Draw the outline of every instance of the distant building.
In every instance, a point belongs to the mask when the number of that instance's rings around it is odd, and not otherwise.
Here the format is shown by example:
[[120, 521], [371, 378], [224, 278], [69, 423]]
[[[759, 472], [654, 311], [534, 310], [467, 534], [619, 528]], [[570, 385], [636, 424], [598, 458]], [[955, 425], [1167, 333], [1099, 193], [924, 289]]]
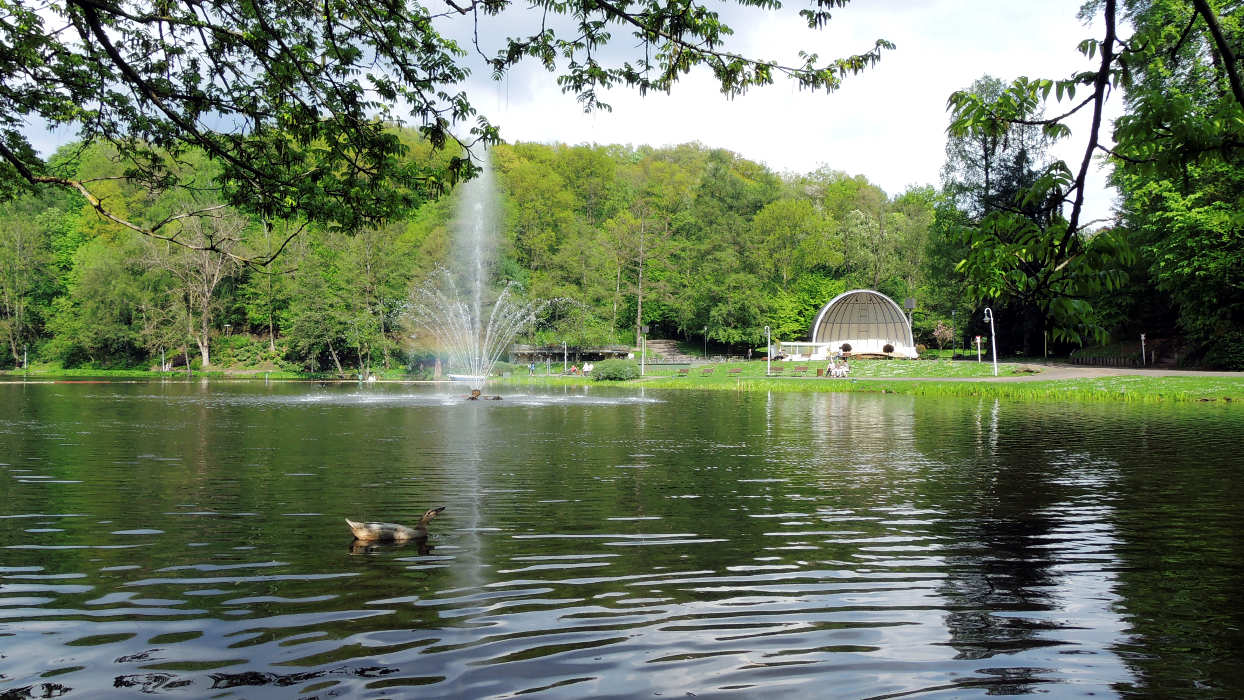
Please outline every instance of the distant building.
[[846, 292], [834, 298], [819, 311], [811, 327], [810, 342], [780, 342], [780, 350], [792, 360], [824, 360], [834, 353], [843, 352], [845, 346], [849, 346], [848, 353], [853, 356], [866, 355], [909, 358], [917, 357], [910, 323], [901, 308], [890, 298], [876, 291], [859, 289]]

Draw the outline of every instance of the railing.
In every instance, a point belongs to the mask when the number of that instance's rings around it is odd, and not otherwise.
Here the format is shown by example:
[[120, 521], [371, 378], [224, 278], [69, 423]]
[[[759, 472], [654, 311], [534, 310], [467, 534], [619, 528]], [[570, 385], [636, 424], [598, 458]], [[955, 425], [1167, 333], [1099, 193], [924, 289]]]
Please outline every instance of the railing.
[[[1092, 356], [1051, 357], [1050, 360], [1056, 362], [1064, 362], [1075, 365], [1098, 367], [1141, 368], [1154, 367], [1156, 356], [1146, 363], [1136, 356], [1102, 355]], [[959, 361], [978, 361], [977, 356], [974, 352], [970, 354], [962, 353], [956, 353], [952, 355], [952, 360]], [[1005, 361], [1033, 362], [1038, 363], [1042, 362], [1044, 358], [1013, 358], [1008, 357]], [[986, 352], [982, 356], [984, 362], [989, 362], [989, 356]]]
[[1069, 357], [1069, 363], [1077, 365], [1107, 367], [1118, 367], [1139, 368], [1145, 366], [1139, 358], [1127, 356], [1103, 356], [1081, 357]]

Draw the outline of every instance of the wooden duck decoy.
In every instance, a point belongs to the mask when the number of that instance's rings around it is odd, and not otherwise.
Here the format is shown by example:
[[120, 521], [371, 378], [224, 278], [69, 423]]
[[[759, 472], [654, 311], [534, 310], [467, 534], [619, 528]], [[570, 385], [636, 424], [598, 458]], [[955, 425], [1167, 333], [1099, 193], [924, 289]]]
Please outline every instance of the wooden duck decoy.
[[414, 539], [426, 539], [428, 536], [427, 523], [444, 510], [445, 506], [429, 509], [424, 513], [417, 525], [413, 528], [398, 524], [381, 522], [356, 522], [347, 518], [346, 521], [356, 539], [362, 541], [403, 542]]

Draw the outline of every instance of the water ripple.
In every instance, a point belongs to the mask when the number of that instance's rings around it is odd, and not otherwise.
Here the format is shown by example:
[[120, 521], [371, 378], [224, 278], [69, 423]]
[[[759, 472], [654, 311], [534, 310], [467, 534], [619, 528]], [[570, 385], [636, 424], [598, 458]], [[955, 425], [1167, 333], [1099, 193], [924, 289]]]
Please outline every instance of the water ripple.
[[[94, 385], [65, 411], [63, 398], [38, 396], [0, 407], [0, 420], [24, 427], [0, 438], [9, 469], [0, 532], [7, 539], [0, 565], [0, 694], [95, 697], [149, 694], [194, 697], [646, 697], [654, 696], [884, 697], [1016, 694], [1176, 695], [1200, 682], [1207, 696], [1237, 696], [1238, 616], [1229, 602], [1238, 587], [1238, 466], [1231, 457], [1244, 422], [1144, 408], [1041, 409], [1027, 405], [878, 396], [637, 396], [523, 394], [483, 407], [409, 387], [133, 385]], [[426, 542], [352, 547], [343, 516], [414, 522], [429, 505], [447, 505]], [[48, 416], [46, 424], [12, 414]]]

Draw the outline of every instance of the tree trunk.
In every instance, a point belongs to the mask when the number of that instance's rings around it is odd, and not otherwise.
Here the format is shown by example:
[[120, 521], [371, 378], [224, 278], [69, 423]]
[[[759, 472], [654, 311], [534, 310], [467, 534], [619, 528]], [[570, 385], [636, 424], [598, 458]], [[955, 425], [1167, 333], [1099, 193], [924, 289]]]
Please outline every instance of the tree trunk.
[[[193, 308], [188, 295], [185, 299], [187, 311], [187, 339], [194, 339], [197, 343], [199, 339], [195, 336], [194, 329], [194, 321]], [[188, 375], [191, 370], [188, 346], [188, 342], [184, 347], [185, 359]]]
[[201, 359], [202, 369], [206, 370], [210, 365], [210, 336], [209, 315], [210, 291], [204, 295], [204, 301], [200, 309], [200, 327], [196, 339], [200, 351]]
[[270, 352], [276, 353], [275, 342], [274, 319], [273, 296], [273, 282], [270, 274], [267, 278], [268, 288], [268, 293], [267, 297], [268, 305], [268, 326], [270, 345]]
[[[268, 325], [270, 345], [270, 351], [275, 353], [274, 315], [274, 285], [273, 274], [270, 273], [266, 275], [267, 289], [267, 297]], [[270, 220], [264, 219], [264, 227], [267, 243], [266, 249], [271, 251], [271, 241], [272, 225]]]
[[338, 376], [344, 374], [339, 358], [332, 345], [331, 341], [328, 341], [327, 344], [330, 354], [334, 362]]
[[10, 322], [7, 326], [7, 335], [15, 365], [22, 366], [22, 359], [19, 353], [20, 339], [24, 332], [24, 301], [19, 298], [15, 301], [10, 301], [6, 290], [6, 297], [4, 308], [10, 315]]
[[618, 315], [618, 302], [620, 294], [622, 270], [622, 266], [620, 262], [617, 267], [617, 272], [615, 282], [615, 293], [613, 298], [612, 311], [612, 320], [610, 328], [616, 330]]

